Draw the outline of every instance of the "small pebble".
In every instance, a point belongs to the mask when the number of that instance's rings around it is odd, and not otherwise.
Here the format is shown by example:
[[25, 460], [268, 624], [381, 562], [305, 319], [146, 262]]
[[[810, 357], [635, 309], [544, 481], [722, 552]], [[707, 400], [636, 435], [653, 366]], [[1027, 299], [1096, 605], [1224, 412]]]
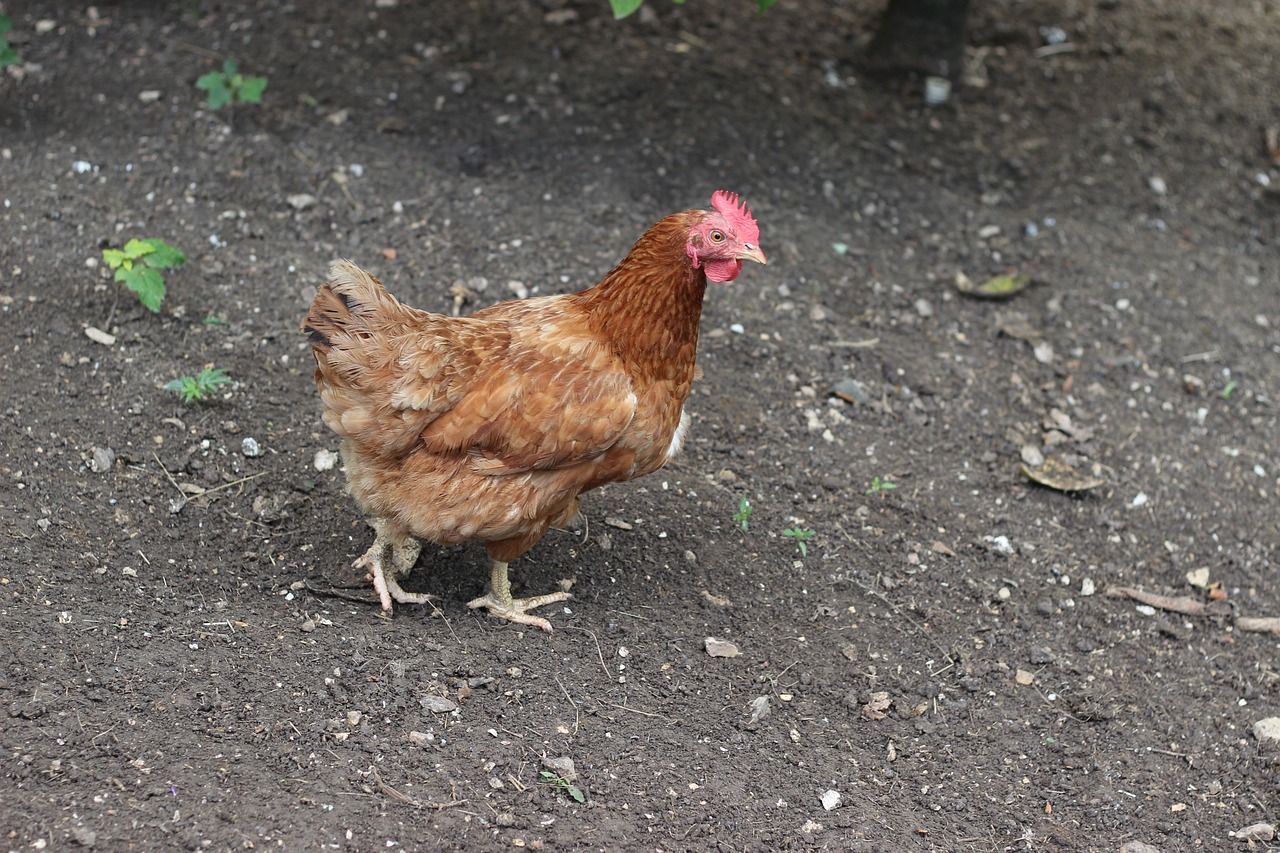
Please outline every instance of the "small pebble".
[[447, 713], [457, 709], [457, 704], [446, 697], [431, 695], [427, 695], [420, 698], [419, 702], [423, 708], [427, 711], [435, 713]]
[[1275, 828], [1271, 823], [1260, 822], [1248, 826], [1230, 833], [1232, 837], [1239, 841], [1249, 841], [1247, 842], [1260, 841], [1269, 842], [1275, 838]]
[[1272, 717], [1262, 718], [1252, 725], [1252, 732], [1257, 739], [1262, 742], [1280, 743], [1280, 717]]
[[95, 473], [105, 473], [113, 467], [116, 456], [114, 452], [111, 448], [105, 447], [94, 446], [91, 451], [90, 469]]
[[821, 797], [821, 802], [824, 809], [830, 811], [839, 807], [842, 803], [842, 796], [840, 792], [832, 789], [824, 792]]
[[302, 211], [314, 206], [317, 202], [316, 196], [305, 193], [298, 194], [292, 194], [286, 197], [286, 202], [297, 211]]
[[244, 456], [249, 457], [257, 457], [261, 455], [261, 449], [258, 442], [252, 437], [246, 437], [242, 440], [241, 447], [241, 451]]
[[320, 450], [315, 453], [313, 461], [313, 465], [317, 471], [328, 471], [334, 468], [337, 463], [339, 458], [339, 454], [335, 452], [327, 450]]
[[574, 763], [572, 759], [566, 756], [560, 757], [543, 757], [542, 762], [543, 768], [554, 772], [561, 777], [570, 782], [576, 781], [578, 777]]
[[733, 643], [729, 641], [713, 637], [706, 637], [704, 641], [706, 652], [712, 657], [717, 657], [730, 658], [739, 656], [741, 653], [738, 647]]
[[1147, 843], [1140, 841], [1129, 841], [1119, 847], [1119, 853], [1161, 853], [1160, 849]]

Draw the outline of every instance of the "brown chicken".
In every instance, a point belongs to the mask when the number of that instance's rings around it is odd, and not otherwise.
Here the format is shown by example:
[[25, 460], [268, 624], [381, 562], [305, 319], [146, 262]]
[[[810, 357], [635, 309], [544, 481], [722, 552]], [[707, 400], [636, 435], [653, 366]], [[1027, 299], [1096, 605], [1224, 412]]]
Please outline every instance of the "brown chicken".
[[375, 278], [346, 260], [335, 264], [302, 323], [312, 345], [324, 422], [339, 436], [349, 489], [377, 532], [374, 544], [353, 564], [368, 571], [386, 615], [397, 602], [425, 603], [429, 596], [403, 591], [398, 580], [413, 568], [423, 539], [444, 544], [483, 540], [492, 561], [489, 593], [468, 603], [507, 620], [551, 630], [551, 624], [527, 611], [572, 597], [566, 591], [513, 600], [507, 565], [530, 549], [550, 527], [566, 526], [578, 514], [579, 494], [602, 485], [658, 471], [679, 449], [689, 420], [683, 408], [694, 379], [700, 313], [707, 281], [728, 282], [740, 273], [744, 259], [765, 263], [756, 222], [734, 193], [715, 192], [710, 211], [692, 210], [668, 216], [649, 229], [605, 279], [585, 291], [501, 303], [458, 319], [402, 306]]

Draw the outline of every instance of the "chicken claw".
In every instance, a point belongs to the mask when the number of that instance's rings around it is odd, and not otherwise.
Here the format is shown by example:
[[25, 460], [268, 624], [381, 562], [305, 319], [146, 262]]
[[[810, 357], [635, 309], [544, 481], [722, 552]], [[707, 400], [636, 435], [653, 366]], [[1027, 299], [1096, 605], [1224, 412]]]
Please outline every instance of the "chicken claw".
[[518, 599], [512, 599], [508, 574], [508, 564], [494, 559], [491, 568], [490, 589], [488, 593], [469, 602], [467, 606], [473, 609], [486, 608], [491, 615], [512, 622], [539, 628], [549, 633], [553, 631], [551, 624], [545, 619], [528, 614], [527, 611], [548, 604], [570, 600], [574, 597], [569, 592], [558, 592]]
[[[394, 529], [386, 519], [375, 518], [368, 521], [376, 533], [375, 542], [364, 554], [353, 562], [353, 567], [366, 569], [379, 598], [384, 615], [391, 615], [393, 608], [392, 601], [410, 604], [424, 604], [430, 602], [434, 596], [429, 594], [411, 593], [401, 588], [398, 578], [409, 574], [419, 555], [421, 544], [404, 530], [399, 528]], [[390, 552], [390, 572], [385, 571], [383, 561]]]

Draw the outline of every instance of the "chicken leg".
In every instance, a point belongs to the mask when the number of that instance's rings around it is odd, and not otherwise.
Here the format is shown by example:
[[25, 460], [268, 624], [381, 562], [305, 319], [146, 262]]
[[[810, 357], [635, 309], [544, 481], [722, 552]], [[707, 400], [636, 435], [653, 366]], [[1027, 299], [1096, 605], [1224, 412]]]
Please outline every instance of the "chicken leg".
[[510, 583], [508, 575], [508, 563], [496, 559], [492, 561], [489, 593], [469, 602], [467, 606], [473, 609], [484, 608], [492, 615], [512, 622], [540, 628], [548, 632], [552, 632], [552, 626], [547, 620], [527, 613], [527, 611], [548, 604], [570, 600], [574, 597], [565, 591], [518, 599], [511, 597]]
[[[428, 594], [410, 593], [401, 588], [398, 578], [409, 574], [418, 558], [422, 544], [410, 535], [406, 529], [386, 519], [372, 518], [368, 521], [375, 531], [375, 541], [367, 551], [353, 562], [353, 567], [366, 569], [380, 600], [383, 614], [389, 616], [393, 610], [392, 600], [402, 603], [417, 604], [427, 603], [434, 597]], [[389, 556], [390, 572], [383, 566]]]

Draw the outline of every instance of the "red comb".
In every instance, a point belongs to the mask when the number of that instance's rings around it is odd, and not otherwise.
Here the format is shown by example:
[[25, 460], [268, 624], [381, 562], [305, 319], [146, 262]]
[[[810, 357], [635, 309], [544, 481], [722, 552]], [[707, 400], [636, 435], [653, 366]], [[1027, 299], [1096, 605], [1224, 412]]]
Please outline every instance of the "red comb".
[[759, 228], [750, 211], [743, 202], [740, 206], [738, 194], [722, 190], [713, 193], [711, 200], [712, 205], [732, 226], [739, 240], [747, 243], [758, 244], [759, 238]]

